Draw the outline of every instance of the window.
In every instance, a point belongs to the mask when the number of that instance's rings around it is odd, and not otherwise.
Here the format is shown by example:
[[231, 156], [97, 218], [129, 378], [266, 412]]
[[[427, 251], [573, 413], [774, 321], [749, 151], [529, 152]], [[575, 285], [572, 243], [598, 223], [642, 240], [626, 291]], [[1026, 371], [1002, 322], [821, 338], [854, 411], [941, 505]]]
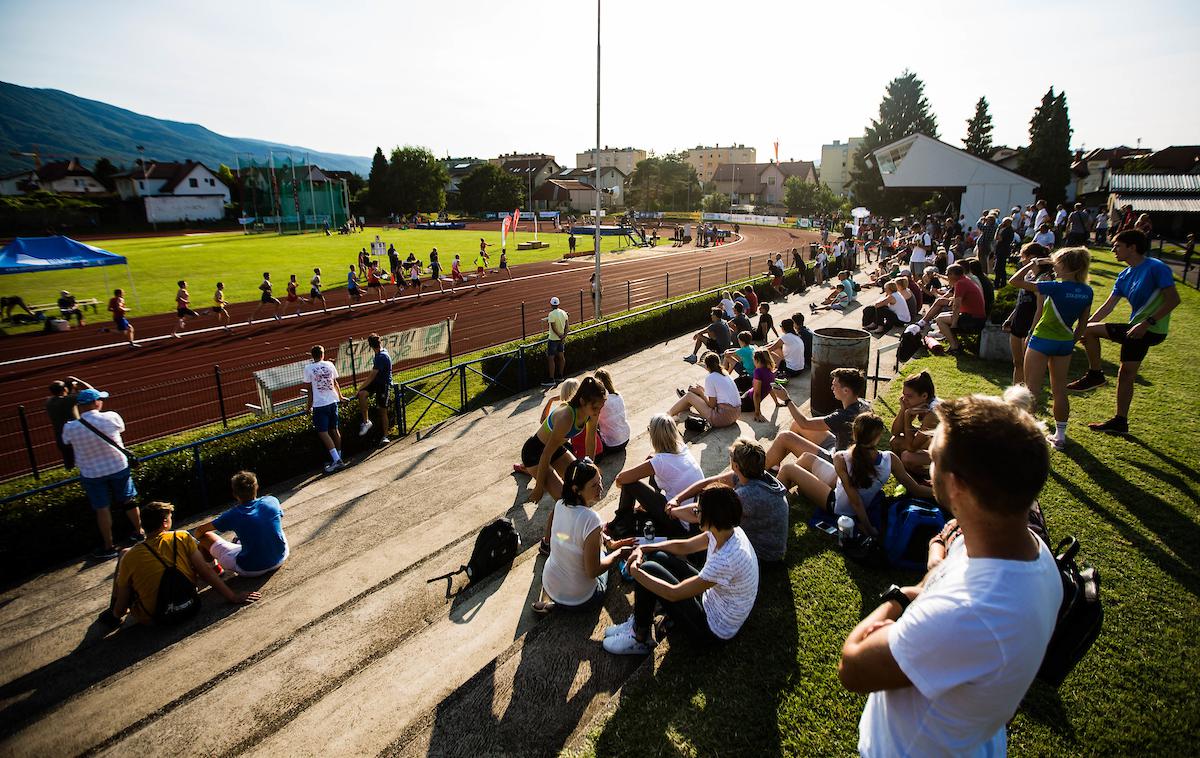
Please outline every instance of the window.
[[775, 185], [776, 181], [775, 182], [776, 177], [775, 176], [772, 176], [768, 177], [768, 185], [772, 185], [771, 186]]
[[215, 187], [215, 180], [211, 178], [205, 180], [210, 187]]
[[138, 186], [139, 190], [144, 190], [145, 186], [143, 181], [138, 181]]
[[188, 183], [189, 181], [189, 187], [194, 188], [199, 187], [197, 178], [189, 178]]

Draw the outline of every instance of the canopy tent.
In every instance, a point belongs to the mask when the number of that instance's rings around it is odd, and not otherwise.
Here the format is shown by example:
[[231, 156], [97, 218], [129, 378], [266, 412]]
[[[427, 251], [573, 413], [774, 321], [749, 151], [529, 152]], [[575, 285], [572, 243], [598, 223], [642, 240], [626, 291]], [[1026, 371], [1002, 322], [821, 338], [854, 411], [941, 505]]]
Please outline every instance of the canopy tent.
[[[19, 237], [0, 250], [0, 274], [15, 274], [125, 265], [132, 293], [137, 300], [126, 258], [93, 246], [85, 244], [64, 236], [46, 237]], [[108, 289], [106, 273], [104, 289]]]

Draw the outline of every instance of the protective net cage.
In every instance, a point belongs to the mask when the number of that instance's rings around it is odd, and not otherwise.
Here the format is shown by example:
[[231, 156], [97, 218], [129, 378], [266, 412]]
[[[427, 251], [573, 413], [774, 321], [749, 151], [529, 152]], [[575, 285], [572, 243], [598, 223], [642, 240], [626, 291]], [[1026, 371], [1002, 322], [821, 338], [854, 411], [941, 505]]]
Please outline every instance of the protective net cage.
[[339, 229], [348, 219], [346, 184], [342, 179], [328, 174], [301, 156], [273, 153], [266, 160], [245, 155], [238, 157], [242, 204], [242, 215], [239, 220], [247, 232], [265, 232], [290, 234]]

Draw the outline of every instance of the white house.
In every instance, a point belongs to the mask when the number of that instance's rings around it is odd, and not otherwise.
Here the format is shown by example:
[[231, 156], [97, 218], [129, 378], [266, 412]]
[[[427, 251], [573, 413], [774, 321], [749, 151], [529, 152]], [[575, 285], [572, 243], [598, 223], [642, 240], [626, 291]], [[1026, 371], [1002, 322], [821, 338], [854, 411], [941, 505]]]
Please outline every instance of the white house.
[[47, 163], [35, 168], [13, 173], [0, 178], [0, 195], [22, 195], [29, 191], [42, 190], [64, 194], [90, 194], [107, 192], [106, 188], [97, 180], [95, 176], [76, 159], [68, 161], [59, 161]]
[[122, 199], [143, 198], [148, 221], [158, 223], [204, 220], [219, 220], [224, 217], [225, 206], [230, 200], [230, 189], [207, 167], [200, 163], [189, 160], [181, 163], [146, 162], [130, 171], [116, 176], [117, 190]]
[[998, 209], [1003, 213], [1016, 206], [1024, 206], [1033, 202], [1037, 183], [987, 160], [972, 155], [963, 150], [922, 134], [914, 134], [874, 150], [873, 155], [887, 189], [922, 189], [961, 193], [959, 211], [972, 223], [988, 209]]

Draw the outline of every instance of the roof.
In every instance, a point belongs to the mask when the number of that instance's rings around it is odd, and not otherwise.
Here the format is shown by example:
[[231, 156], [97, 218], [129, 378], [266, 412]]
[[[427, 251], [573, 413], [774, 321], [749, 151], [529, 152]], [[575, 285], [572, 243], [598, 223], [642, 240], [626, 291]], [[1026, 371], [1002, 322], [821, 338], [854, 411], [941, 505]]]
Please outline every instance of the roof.
[[46, 271], [126, 264], [126, 258], [63, 236], [46, 237], [19, 237], [0, 251], [0, 274]]
[[82, 166], [76, 158], [69, 161], [59, 161], [46, 163], [34, 170], [40, 182], [51, 182], [72, 176], [79, 176], [95, 178], [91, 171]]
[[1142, 160], [1153, 171], [1186, 173], [1200, 171], [1200, 145], [1192, 145], [1190, 146], [1171, 146], [1151, 153]]
[[1109, 178], [1109, 191], [1114, 192], [1128, 192], [1158, 194], [1175, 194], [1200, 195], [1200, 174], [1156, 174], [1134, 173], [1112, 173]]
[[1117, 206], [1131, 205], [1134, 211], [1139, 213], [1144, 212], [1200, 213], [1200, 195], [1169, 196], [1135, 193], [1113, 193], [1112, 202]]
[[568, 200], [571, 192], [584, 191], [594, 193], [597, 188], [576, 180], [566, 179], [549, 179], [533, 193], [532, 200], [553, 201]]
[[510, 173], [523, 175], [531, 173], [535, 174], [540, 172], [549, 164], [557, 165], [552, 159], [546, 158], [540, 159], [529, 159], [509, 160], [504, 162], [501, 166], [502, 170]]
[[[964, 150], [937, 139], [921, 133], [915, 133], [873, 150], [872, 156], [880, 168], [886, 187], [922, 187], [945, 186], [965, 186], [968, 179], [974, 182], [978, 181], [975, 171], [990, 171], [1003, 172], [1010, 183], [1036, 187], [1038, 183], [993, 161], [978, 157]], [[907, 155], [909, 150], [920, 142], [954, 154], [961, 162], [963, 170], [958, 172], [951, 183], [937, 185], [924, 183], [910, 184], [897, 183], [892, 177]], [[943, 174], [950, 173], [950, 166], [940, 166]], [[884, 170], [884, 163], [891, 163], [891, 170]], [[920, 151], [927, 152], [925, 147]]]

